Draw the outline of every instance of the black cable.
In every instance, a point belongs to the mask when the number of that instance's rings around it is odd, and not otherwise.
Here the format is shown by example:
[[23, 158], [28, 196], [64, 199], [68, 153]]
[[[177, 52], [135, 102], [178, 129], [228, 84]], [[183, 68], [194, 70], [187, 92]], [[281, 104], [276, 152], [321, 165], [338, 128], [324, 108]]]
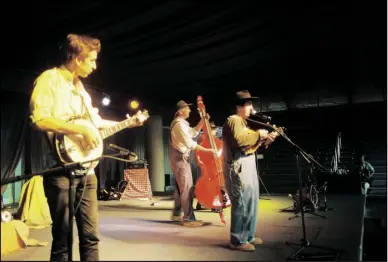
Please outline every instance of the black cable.
[[[84, 184], [82, 193], [78, 203], [75, 209], [74, 210], [74, 214], [75, 216], [76, 212], [80, 206], [85, 190], [87, 182], [87, 177], [90, 176], [86, 174], [86, 180]], [[100, 157], [106, 158], [110, 158], [121, 161], [129, 163], [137, 161], [137, 159], [135, 160], [129, 160], [116, 157], [107, 155], [103, 155]], [[121, 183], [123, 181], [122, 179]], [[87, 173], [89, 170], [86, 172]], [[75, 196], [76, 198], [76, 195]]]

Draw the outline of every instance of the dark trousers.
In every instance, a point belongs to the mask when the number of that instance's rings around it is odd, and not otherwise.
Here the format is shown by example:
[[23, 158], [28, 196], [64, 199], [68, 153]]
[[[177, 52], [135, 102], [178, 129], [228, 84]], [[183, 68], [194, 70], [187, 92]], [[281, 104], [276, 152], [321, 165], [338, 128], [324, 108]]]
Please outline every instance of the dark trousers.
[[[96, 175], [87, 175], [89, 176], [75, 177], [74, 180], [75, 195], [74, 208], [76, 221], [79, 237], [79, 249], [81, 261], [99, 261], [98, 236], [98, 212], [97, 189], [97, 180]], [[44, 187], [53, 223], [52, 226], [52, 236], [53, 238], [51, 252], [50, 261], [68, 261], [68, 239], [69, 227], [69, 210], [68, 206], [69, 200], [69, 180], [67, 176], [46, 176], [44, 179]], [[78, 208], [78, 203], [80, 203]]]

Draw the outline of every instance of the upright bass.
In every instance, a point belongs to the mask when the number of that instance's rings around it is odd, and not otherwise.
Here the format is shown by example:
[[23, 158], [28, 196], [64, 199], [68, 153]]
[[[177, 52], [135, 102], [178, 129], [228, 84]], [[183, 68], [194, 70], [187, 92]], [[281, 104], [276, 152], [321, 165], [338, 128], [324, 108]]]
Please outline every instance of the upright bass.
[[196, 183], [195, 192], [198, 202], [206, 208], [219, 209], [219, 213], [222, 223], [226, 224], [224, 217], [223, 208], [226, 206], [223, 200], [223, 193], [221, 189], [224, 185], [222, 150], [222, 140], [215, 138], [211, 133], [211, 127], [207, 116], [206, 109], [201, 96], [197, 96], [197, 105], [204, 124], [202, 140], [199, 144], [203, 147], [213, 149], [213, 153], [209, 154], [208, 152], [197, 151], [196, 155], [201, 160], [197, 163], [201, 171], [201, 175]]

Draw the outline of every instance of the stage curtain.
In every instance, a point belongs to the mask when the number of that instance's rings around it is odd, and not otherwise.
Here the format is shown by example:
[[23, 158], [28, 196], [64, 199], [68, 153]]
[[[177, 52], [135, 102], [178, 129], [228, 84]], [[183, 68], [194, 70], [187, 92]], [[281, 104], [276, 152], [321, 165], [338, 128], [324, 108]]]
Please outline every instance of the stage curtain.
[[[18, 93], [1, 90], [1, 179], [3, 180], [9, 178], [14, 177], [14, 171], [20, 158], [24, 144], [26, 131], [28, 127], [28, 112], [29, 104], [28, 97]], [[1, 195], [5, 192], [7, 184], [1, 187]]]

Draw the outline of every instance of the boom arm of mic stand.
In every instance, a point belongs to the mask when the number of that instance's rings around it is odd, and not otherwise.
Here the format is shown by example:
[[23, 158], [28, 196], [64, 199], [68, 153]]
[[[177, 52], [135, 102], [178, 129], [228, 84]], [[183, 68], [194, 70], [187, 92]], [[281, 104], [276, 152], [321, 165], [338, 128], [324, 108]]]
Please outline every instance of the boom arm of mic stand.
[[[318, 166], [323, 170], [327, 171], [322, 165], [313, 158], [313, 156], [307, 153], [301, 148], [292, 141], [291, 140], [284, 132], [278, 132], [280, 136], [281, 136], [293, 146], [294, 150], [298, 153], [309, 163], [313, 162], [314, 164]], [[274, 131], [278, 131], [272, 125], [258, 121], [254, 120], [248, 118], [250, 121], [264, 126], [273, 129]]]
[[[82, 164], [84, 164], [92, 162], [103, 159], [106, 156], [102, 156], [95, 159], [86, 161], [84, 162], [77, 162], [65, 163], [60, 166], [49, 169], [36, 173], [28, 174], [11, 178], [7, 179], [2, 179], [1, 181], [1, 185], [5, 185], [11, 183], [23, 180], [38, 175], [47, 175], [58, 171], [82, 168]], [[121, 151], [120, 153], [116, 153], [111, 155], [112, 156], [118, 156], [122, 155]]]

